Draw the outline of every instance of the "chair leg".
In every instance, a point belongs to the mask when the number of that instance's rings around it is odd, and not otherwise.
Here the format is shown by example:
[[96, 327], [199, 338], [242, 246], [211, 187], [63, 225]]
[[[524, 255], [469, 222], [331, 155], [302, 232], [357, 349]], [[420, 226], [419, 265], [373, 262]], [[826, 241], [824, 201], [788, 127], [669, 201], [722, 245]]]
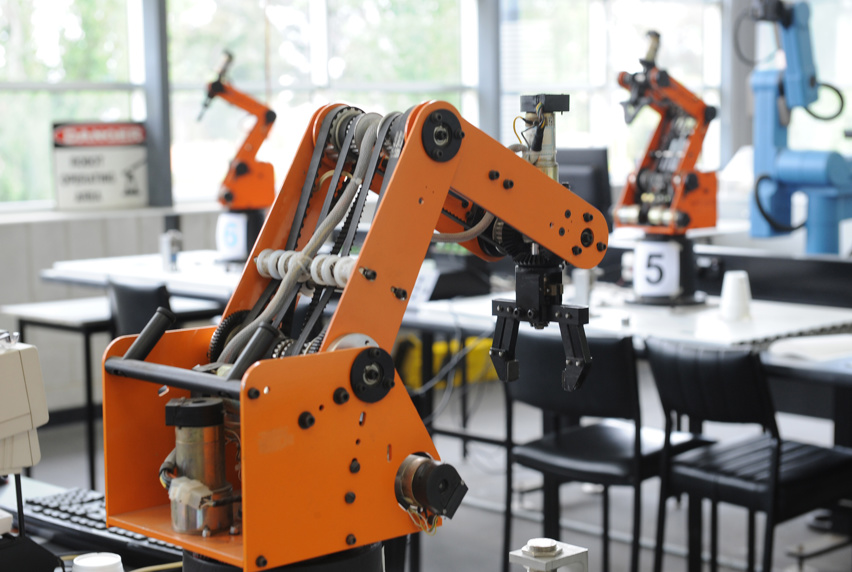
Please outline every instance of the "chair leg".
[[763, 566], [763, 571], [768, 572], [772, 570], [774, 542], [774, 529], [775, 527], [774, 516], [771, 509], [766, 513], [764, 539]]
[[747, 572], [754, 572], [755, 570], [755, 513], [752, 509], [748, 511], [747, 553]]
[[544, 475], [543, 494], [544, 537], [559, 540], [561, 536], [559, 521], [561, 509], [559, 495], [559, 490], [560, 482], [554, 478]]
[[513, 491], [512, 486], [513, 473], [512, 468], [511, 454], [507, 451], [506, 468], [505, 496], [504, 517], [503, 541], [502, 560], [502, 568], [503, 572], [509, 572], [509, 553], [511, 549], [510, 542], [511, 544], [512, 506], [512, 495]]
[[633, 536], [631, 548], [631, 572], [638, 572], [639, 568], [640, 552], [641, 520], [642, 513], [641, 504], [641, 481], [634, 486], [633, 519]]
[[688, 572], [700, 572], [702, 567], [702, 497], [691, 494], [687, 495], [688, 501]]
[[664, 476], [661, 480], [657, 518], [657, 523], [654, 553], [654, 564], [653, 568], [654, 572], [662, 572], [663, 548], [665, 532], [666, 506], [668, 495], [666, 478]]
[[609, 533], [609, 487], [604, 485], [602, 496], [603, 512], [602, 527], [603, 531], [602, 536], [602, 570], [605, 572], [609, 572], [609, 559], [610, 553], [609, 546], [610, 542]]
[[718, 504], [715, 500], [711, 500], [711, 544], [710, 551], [711, 551], [710, 558], [711, 556], [710, 566], [711, 572], [718, 572]]

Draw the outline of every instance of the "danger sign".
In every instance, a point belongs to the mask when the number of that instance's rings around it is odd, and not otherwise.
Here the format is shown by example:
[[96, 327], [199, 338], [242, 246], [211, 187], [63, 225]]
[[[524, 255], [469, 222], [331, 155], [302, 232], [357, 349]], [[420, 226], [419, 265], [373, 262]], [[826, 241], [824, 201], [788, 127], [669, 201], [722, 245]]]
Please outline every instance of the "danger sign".
[[53, 132], [55, 185], [58, 209], [86, 209], [139, 207], [148, 205], [148, 189], [146, 136], [144, 124], [127, 122], [123, 123], [64, 123], [54, 124]]

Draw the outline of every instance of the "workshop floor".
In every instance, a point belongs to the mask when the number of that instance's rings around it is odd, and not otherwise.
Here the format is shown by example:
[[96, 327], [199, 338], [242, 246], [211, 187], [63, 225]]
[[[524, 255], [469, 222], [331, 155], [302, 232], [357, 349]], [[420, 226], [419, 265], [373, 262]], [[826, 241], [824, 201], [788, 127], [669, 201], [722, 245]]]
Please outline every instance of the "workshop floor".
[[[427, 572], [492, 572], [500, 570], [505, 457], [501, 447], [470, 443], [466, 459], [462, 455], [462, 446], [457, 439], [437, 436], [435, 442], [444, 459], [457, 468], [471, 489], [455, 517], [432, 537], [422, 537], [422, 571]], [[83, 424], [39, 430], [43, 459], [33, 472], [33, 478], [68, 487], [86, 487]], [[562, 541], [589, 548], [590, 571], [599, 571], [601, 566], [600, 542], [597, 530], [601, 521], [600, 495], [579, 484], [569, 484], [562, 487]], [[470, 426], [473, 431], [499, 438], [504, 434], [503, 391], [496, 383], [471, 385], [469, 396]], [[723, 505], [720, 509], [720, 570], [742, 570], [745, 558], [746, 519], [744, 510]], [[629, 570], [629, 548], [627, 544], [631, 525], [631, 493], [629, 488], [612, 488], [611, 493], [611, 571]], [[785, 548], [826, 537], [809, 529], [806, 516], [783, 524], [776, 528], [775, 570], [798, 570], [795, 560], [785, 554]], [[516, 497], [515, 507], [521, 514], [514, 519], [512, 547], [521, 548], [527, 539], [541, 536], [541, 525], [534, 520], [541, 502], [540, 492], [530, 492]], [[782, 436], [823, 444], [831, 443], [832, 423], [797, 416], [779, 414]], [[684, 570], [685, 506], [669, 505], [665, 570]], [[650, 479], [643, 488], [642, 570], [651, 570], [658, 490], [658, 479]], [[823, 556], [807, 560], [807, 569], [823, 572], [848, 571], [852, 566], [852, 548], [845, 547]], [[643, 412], [645, 425], [661, 426], [661, 412], [652, 381], [644, 366], [640, 366]], [[515, 439], [519, 440], [535, 436], [540, 426], [540, 418], [534, 410], [517, 407]], [[459, 398], [457, 393], [436, 423], [443, 427], [458, 427], [460, 418]], [[541, 481], [536, 472], [517, 469], [514, 489], [533, 489]], [[98, 459], [98, 488], [103, 489], [103, 454]], [[710, 428], [717, 436], [724, 437], [724, 431], [719, 428]], [[434, 403], [441, 403], [440, 393]]]

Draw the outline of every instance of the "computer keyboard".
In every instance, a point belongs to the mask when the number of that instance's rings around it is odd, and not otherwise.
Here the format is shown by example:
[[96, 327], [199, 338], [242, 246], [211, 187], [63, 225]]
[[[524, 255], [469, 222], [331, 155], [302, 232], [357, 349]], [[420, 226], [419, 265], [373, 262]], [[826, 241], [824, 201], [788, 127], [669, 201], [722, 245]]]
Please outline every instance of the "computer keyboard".
[[182, 549], [174, 545], [117, 527], [107, 527], [106, 522], [105, 496], [100, 492], [80, 489], [68, 489], [62, 492], [26, 499], [24, 508], [26, 531], [30, 534], [35, 533], [55, 543], [77, 548], [115, 552], [145, 564], [173, 562], [182, 559]]

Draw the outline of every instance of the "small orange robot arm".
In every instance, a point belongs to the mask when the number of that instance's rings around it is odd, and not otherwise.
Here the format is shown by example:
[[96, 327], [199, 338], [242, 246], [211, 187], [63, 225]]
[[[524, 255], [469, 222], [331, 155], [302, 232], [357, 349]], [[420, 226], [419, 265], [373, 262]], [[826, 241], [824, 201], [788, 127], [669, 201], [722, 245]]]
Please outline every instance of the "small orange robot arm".
[[256, 117], [255, 123], [238, 150], [230, 165], [218, 195], [219, 202], [230, 210], [237, 211], [264, 209], [270, 207], [275, 197], [274, 188], [274, 168], [270, 163], [258, 161], [256, 155], [267, 136], [276, 118], [275, 112], [252, 97], [238, 90], [226, 81], [227, 72], [233, 60], [232, 54], [226, 51], [223, 63], [219, 70], [217, 79], [209, 84], [206, 97], [199, 117], [199, 121], [214, 97], [218, 97]]
[[623, 103], [626, 123], [630, 124], [642, 108], [648, 106], [660, 115], [660, 120], [637, 170], [629, 176], [623, 192], [614, 209], [614, 220], [618, 226], [637, 226], [652, 234], [683, 235], [687, 229], [715, 226], [716, 220], [716, 173], [696, 172], [695, 168], [709, 123], [716, 116], [716, 109], [706, 104], [663, 70], [656, 68], [656, 55], [659, 47], [660, 35], [649, 31], [649, 47], [646, 57], [640, 60], [644, 70], [633, 74], [621, 72], [618, 77], [619, 84], [630, 91], [630, 98]]

